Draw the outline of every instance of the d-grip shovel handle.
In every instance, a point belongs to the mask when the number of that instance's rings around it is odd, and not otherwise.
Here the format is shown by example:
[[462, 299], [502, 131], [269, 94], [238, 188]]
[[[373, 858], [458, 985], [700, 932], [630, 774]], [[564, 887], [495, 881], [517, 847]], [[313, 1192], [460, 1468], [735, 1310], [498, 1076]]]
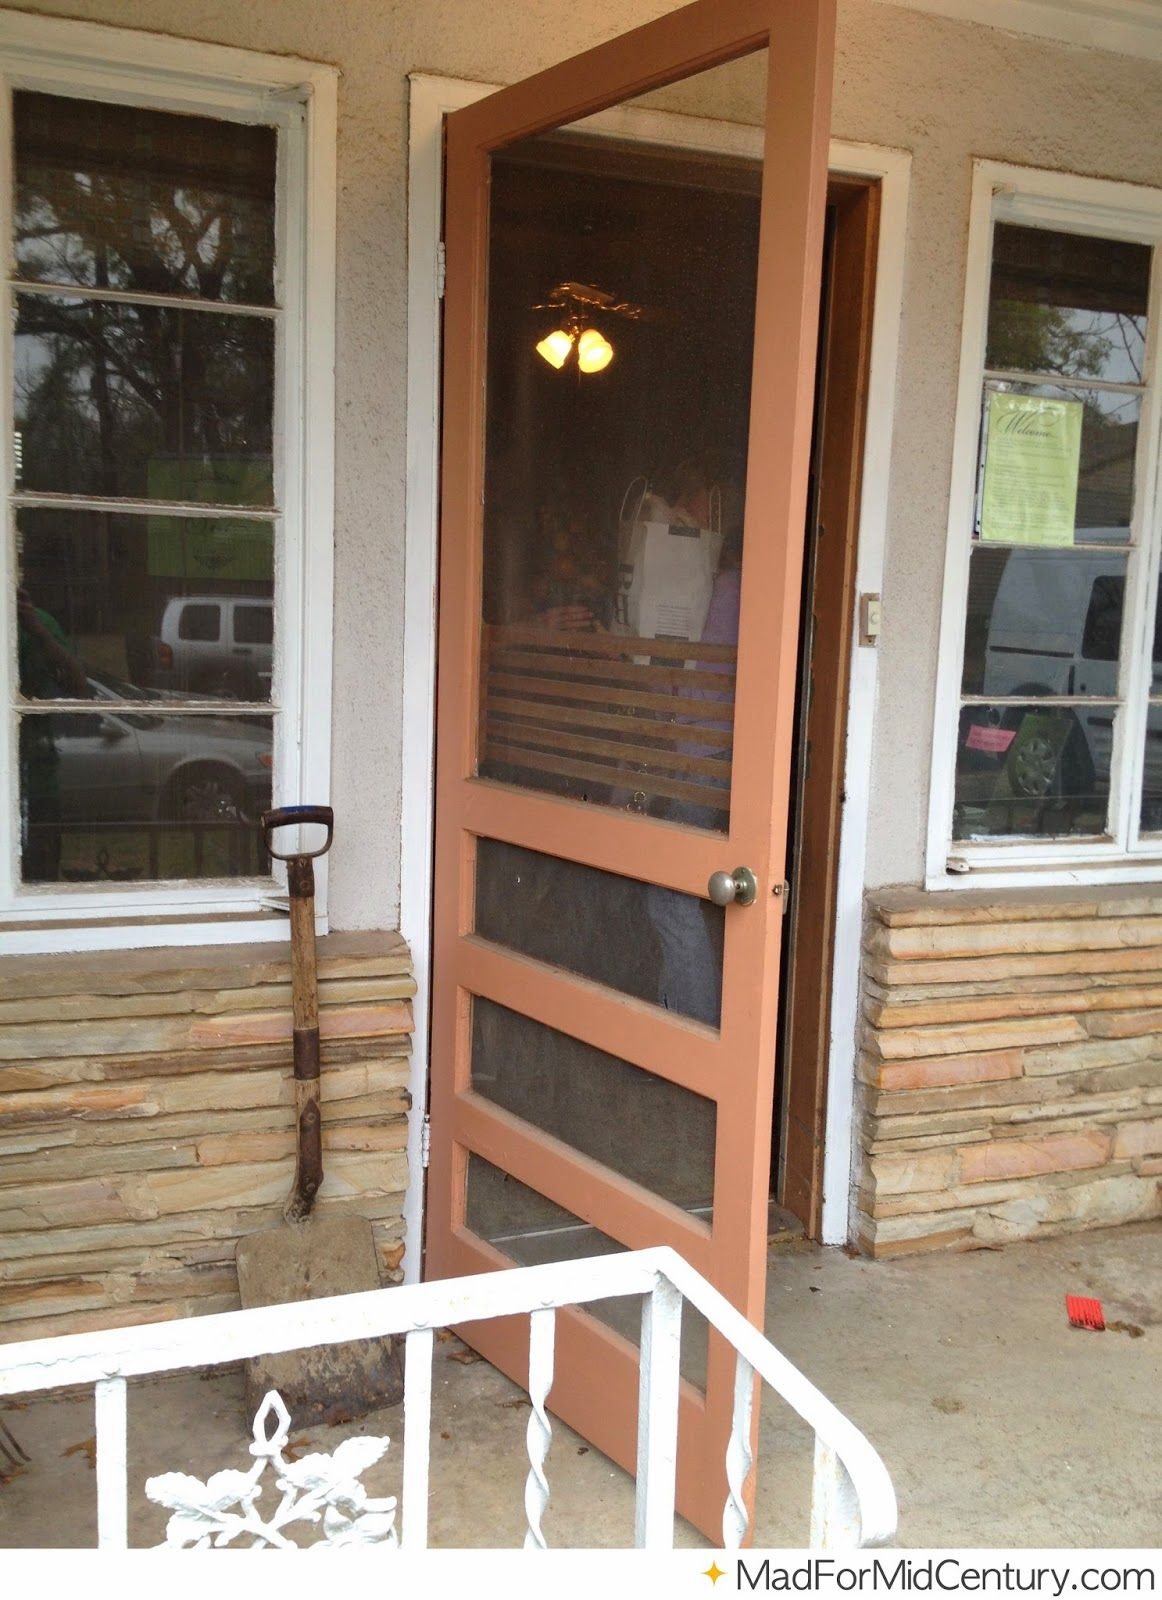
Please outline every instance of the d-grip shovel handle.
[[[293, 805], [265, 811], [260, 818], [265, 849], [272, 858], [284, 861], [299, 859], [313, 859], [326, 853], [330, 849], [333, 836], [334, 816], [333, 809], [327, 806]], [[326, 841], [319, 849], [308, 852], [280, 853], [273, 849], [271, 835], [278, 829], [292, 824], [319, 824], [327, 829]]]
[[[333, 833], [333, 810], [324, 806], [289, 806], [265, 812], [261, 819], [264, 842], [272, 857], [286, 861], [290, 907], [293, 1020], [293, 1052], [297, 1133], [295, 1181], [283, 1211], [287, 1220], [298, 1221], [308, 1216], [323, 1178], [320, 1097], [320, 1061], [314, 913], [314, 882], [313, 859], [329, 850]], [[293, 823], [316, 823], [327, 827], [326, 841], [319, 850], [281, 856], [270, 848], [270, 836], [275, 829]]]

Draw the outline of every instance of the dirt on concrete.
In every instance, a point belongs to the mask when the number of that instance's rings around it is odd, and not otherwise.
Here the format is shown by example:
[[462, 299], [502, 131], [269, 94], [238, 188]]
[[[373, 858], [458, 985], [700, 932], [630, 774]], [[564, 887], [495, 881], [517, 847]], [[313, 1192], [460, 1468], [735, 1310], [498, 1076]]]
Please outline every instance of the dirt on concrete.
[[[1162, 1223], [1150, 1223], [967, 1254], [922, 1256], [886, 1262], [853, 1259], [842, 1249], [772, 1250], [767, 1305], [767, 1334], [864, 1432], [884, 1457], [900, 1502], [899, 1545], [907, 1547], [1156, 1547], [1162, 1544], [1162, 1490], [1157, 1469], [1162, 1423]], [[464, 1362], [461, 1343], [448, 1337], [436, 1343], [433, 1395], [430, 1539], [435, 1547], [516, 1547], [523, 1541], [528, 1405], [520, 1390], [483, 1361]], [[130, 1536], [134, 1546], [164, 1542], [167, 1513], [144, 1498], [141, 1487], [150, 1475], [178, 1469], [203, 1479], [220, 1468], [250, 1466], [240, 1370], [133, 1382], [129, 1404]], [[87, 1547], [96, 1543], [92, 1394], [88, 1391], [5, 1403], [1, 1411], [31, 1460], [0, 1487], [0, 1548]], [[551, 1546], [628, 1546], [633, 1534], [633, 1480], [556, 1420], [547, 1468], [552, 1496], [544, 1525]], [[763, 1405], [756, 1532], [759, 1547], [802, 1546], [807, 1538], [811, 1453], [810, 1432], [769, 1392]], [[390, 1435], [388, 1455], [363, 1479], [372, 1495], [399, 1494], [403, 1412], [394, 1406], [341, 1428], [314, 1427], [292, 1434], [290, 1452], [331, 1451], [350, 1434]], [[1141, 1337], [1071, 1329], [1063, 1305], [1067, 1292], [1101, 1298], [1107, 1320], [1141, 1329]], [[706, 1543], [681, 1521], [675, 1537], [681, 1546]]]

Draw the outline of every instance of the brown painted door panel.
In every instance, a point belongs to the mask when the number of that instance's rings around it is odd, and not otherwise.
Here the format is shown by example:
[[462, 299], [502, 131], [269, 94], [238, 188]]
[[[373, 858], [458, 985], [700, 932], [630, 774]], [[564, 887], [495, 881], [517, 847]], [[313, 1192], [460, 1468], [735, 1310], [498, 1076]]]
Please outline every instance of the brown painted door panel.
[[829, 186], [830, 223], [816, 424], [817, 488], [808, 585], [812, 617], [803, 630], [795, 809], [784, 990], [785, 1004], [779, 1060], [782, 1127], [777, 1198], [814, 1239], [820, 1237], [826, 1094], [839, 857], [860, 496], [880, 194], [874, 183], [834, 177]]
[[[450, 116], [447, 131], [445, 347], [428, 1275], [436, 1277], [662, 1243], [672, 1244], [757, 1323], [762, 1317], [780, 937], [804, 516], [809, 462], [834, 17], [831, 0], [703, 0]], [[631, 1469], [636, 1440], [636, 1314], [621, 1306], [560, 1317], [553, 1410]], [[692, 1323], [685, 1337], [678, 1507], [717, 1539], [733, 1386], [732, 1354]], [[767, 104], [764, 160], [662, 148], [577, 122], [670, 84], [670, 108]], [[505, 1324], [464, 1330], [484, 1355], [521, 1380], [527, 1363], [527, 1327]], [[711, 906], [707, 880], [744, 864], [756, 875], [755, 903]], [[535, 349], [550, 332], [558, 333], [559, 370]]]

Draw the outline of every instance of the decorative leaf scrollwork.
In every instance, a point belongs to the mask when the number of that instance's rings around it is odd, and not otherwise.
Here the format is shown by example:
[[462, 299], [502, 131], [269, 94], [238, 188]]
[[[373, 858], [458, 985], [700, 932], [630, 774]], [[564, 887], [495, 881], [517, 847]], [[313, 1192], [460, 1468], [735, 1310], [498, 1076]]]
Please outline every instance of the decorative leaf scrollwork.
[[[314, 1547], [346, 1547], [398, 1542], [395, 1529], [396, 1497], [370, 1498], [360, 1476], [388, 1452], [389, 1437], [356, 1437], [343, 1441], [332, 1454], [315, 1453], [291, 1462], [282, 1454], [289, 1437], [291, 1417], [277, 1391], [268, 1391], [255, 1417], [250, 1454], [257, 1459], [249, 1471], [227, 1469], [213, 1474], [204, 1482], [186, 1473], [170, 1472], [146, 1480], [146, 1497], [171, 1510], [164, 1545], [181, 1548], [223, 1548], [248, 1535], [249, 1547], [298, 1548], [281, 1530], [296, 1522], [322, 1523], [323, 1538]], [[274, 1487], [282, 1497], [267, 1520], [256, 1507], [268, 1467], [275, 1469]]]

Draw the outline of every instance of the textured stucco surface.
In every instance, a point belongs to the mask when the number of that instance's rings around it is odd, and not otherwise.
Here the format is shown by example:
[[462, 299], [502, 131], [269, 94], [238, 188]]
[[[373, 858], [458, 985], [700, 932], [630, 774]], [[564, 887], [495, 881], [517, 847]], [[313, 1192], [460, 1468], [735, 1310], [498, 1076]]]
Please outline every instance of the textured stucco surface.
[[[41, 0], [15, 9], [70, 16], [332, 62], [340, 68], [335, 690], [333, 799], [343, 828], [332, 859], [332, 914], [335, 927], [391, 926], [398, 918], [401, 683], [405, 451], [407, 73], [419, 70], [490, 81], [508, 81], [670, 9], [666, 0], [508, 0], [229, 0]], [[892, 481], [868, 879], [872, 885], [919, 881], [922, 871], [933, 694], [972, 157], [976, 155], [1162, 185], [1162, 66], [972, 27], [861, 0], [841, 0], [834, 128], [837, 137], [906, 148], [915, 155]], [[755, 115], [754, 73], [741, 66], [723, 74], [716, 100], [673, 89], [665, 104], [746, 121]]]

